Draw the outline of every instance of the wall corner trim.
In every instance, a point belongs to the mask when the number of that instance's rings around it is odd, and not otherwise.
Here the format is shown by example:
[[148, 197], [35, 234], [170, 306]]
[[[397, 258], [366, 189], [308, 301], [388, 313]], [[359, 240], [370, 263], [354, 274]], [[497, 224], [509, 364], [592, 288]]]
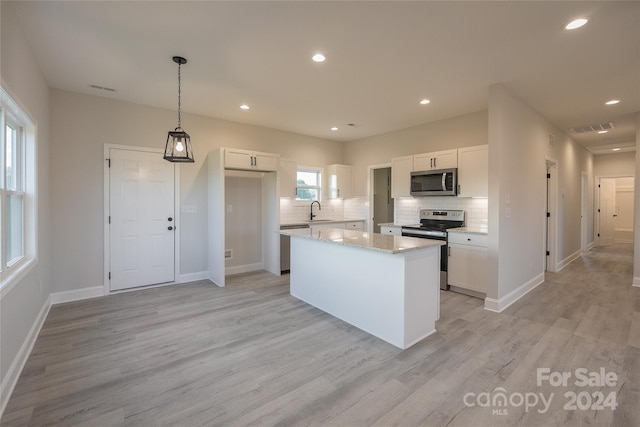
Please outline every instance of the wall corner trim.
[[519, 287], [503, 297], [497, 300], [492, 298], [485, 298], [485, 304], [484, 308], [489, 311], [500, 313], [502, 312], [529, 292], [544, 282], [545, 278], [543, 272], [528, 281]]
[[45, 301], [27, 335], [20, 349], [11, 364], [7, 372], [0, 385], [0, 418], [2, 416], [19, 378], [22, 371], [31, 353], [37, 338], [51, 307], [51, 297], [48, 297]]

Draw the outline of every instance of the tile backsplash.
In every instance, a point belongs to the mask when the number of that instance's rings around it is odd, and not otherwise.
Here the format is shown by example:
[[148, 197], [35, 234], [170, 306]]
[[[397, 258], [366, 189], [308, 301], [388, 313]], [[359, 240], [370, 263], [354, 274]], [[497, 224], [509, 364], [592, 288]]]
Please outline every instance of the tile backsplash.
[[[439, 197], [399, 198], [394, 200], [395, 217], [394, 222], [398, 224], [414, 224], [419, 222], [419, 209], [437, 209], [464, 210], [466, 215], [465, 222], [468, 227], [481, 228], [488, 228], [488, 199], [461, 198], [440, 196]], [[369, 203], [367, 197], [358, 197], [347, 199], [332, 199], [321, 202], [322, 209], [318, 210], [316, 205], [314, 211], [317, 219], [332, 219], [336, 220], [349, 219], [363, 219], [367, 221], [369, 214]], [[280, 198], [280, 217], [281, 223], [291, 223], [308, 220], [310, 212], [310, 203], [305, 203], [286, 198]]]
[[465, 225], [469, 227], [478, 228], [488, 228], [488, 199], [448, 197], [441, 196], [439, 197], [401, 198], [395, 200], [395, 222], [399, 224], [410, 224], [419, 222], [419, 213], [420, 209], [465, 210]]
[[[365, 196], [347, 199], [334, 199], [326, 200], [321, 202], [321, 209], [317, 209], [317, 205], [314, 205], [314, 209], [315, 219], [330, 219], [334, 220], [351, 219], [362, 219], [366, 221], [368, 214], [368, 203]], [[295, 201], [290, 198], [280, 198], [280, 219], [281, 223], [293, 223], [309, 219], [310, 211], [310, 203]]]

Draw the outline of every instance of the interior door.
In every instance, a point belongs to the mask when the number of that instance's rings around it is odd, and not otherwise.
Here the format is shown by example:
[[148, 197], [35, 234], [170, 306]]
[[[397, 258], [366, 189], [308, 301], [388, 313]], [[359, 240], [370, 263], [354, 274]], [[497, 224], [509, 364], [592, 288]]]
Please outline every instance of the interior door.
[[616, 209], [615, 205], [616, 189], [616, 182], [615, 178], [601, 178], [599, 184], [599, 244], [612, 244], [615, 240], [615, 229]]
[[174, 187], [174, 164], [164, 160], [161, 153], [118, 149], [110, 149], [109, 188], [109, 237], [110, 291], [175, 281], [175, 254]]

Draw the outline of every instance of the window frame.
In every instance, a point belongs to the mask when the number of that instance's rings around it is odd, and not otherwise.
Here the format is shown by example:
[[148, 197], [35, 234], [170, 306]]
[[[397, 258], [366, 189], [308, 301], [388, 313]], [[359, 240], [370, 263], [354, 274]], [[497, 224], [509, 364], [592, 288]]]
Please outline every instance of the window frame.
[[[37, 127], [26, 110], [18, 104], [5, 87], [1, 86], [0, 92], [0, 265], [1, 278], [0, 283], [0, 298], [7, 294], [37, 263], [37, 241], [36, 192], [37, 173], [36, 162], [36, 141]], [[8, 242], [10, 231], [8, 222], [8, 203], [9, 197], [21, 196], [21, 254], [11, 260], [7, 259], [9, 253]], [[7, 125], [16, 130], [17, 178], [16, 187], [10, 189], [7, 177]]]
[[[307, 205], [312, 202], [311, 200], [297, 199], [298, 189], [316, 189], [318, 196], [317, 201], [322, 203], [323, 193], [322, 195], [323, 187], [324, 168], [314, 166], [310, 166], [298, 165], [296, 168], [296, 198], [293, 200], [295, 204], [300, 205]], [[298, 172], [310, 172], [318, 174], [318, 185], [298, 185]]]

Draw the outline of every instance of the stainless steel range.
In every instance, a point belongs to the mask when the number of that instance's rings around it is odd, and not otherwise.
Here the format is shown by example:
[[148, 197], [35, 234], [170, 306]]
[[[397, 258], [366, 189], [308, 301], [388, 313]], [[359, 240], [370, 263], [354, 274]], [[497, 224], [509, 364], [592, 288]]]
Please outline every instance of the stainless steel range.
[[[422, 209], [420, 212], [420, 226], [403, 226], [401, 230], [403, 236], [422, 238], [447, 241], [447, 229], [454, 228], [463, 227], [465, 214], [464, 210], [442, 210]], [[440, 273], [440, 288], [444, 290], [448, 290], [448, 280], [447, 276], [448, 266], [448, 245], [441, 246]]]

